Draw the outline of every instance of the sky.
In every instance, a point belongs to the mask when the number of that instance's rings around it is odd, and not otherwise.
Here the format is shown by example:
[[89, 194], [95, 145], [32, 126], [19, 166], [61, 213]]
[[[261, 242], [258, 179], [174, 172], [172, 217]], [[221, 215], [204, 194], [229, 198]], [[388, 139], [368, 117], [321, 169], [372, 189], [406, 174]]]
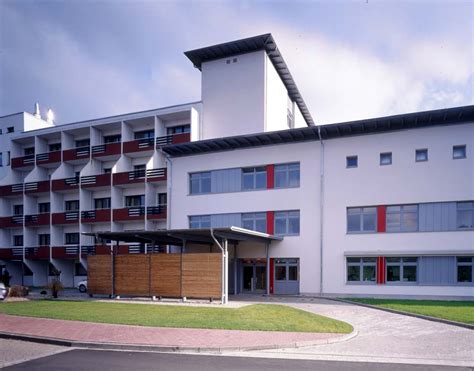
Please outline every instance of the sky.
[[473, 104], [474, 36], [474, 2], [453, 0], [439, 1], [379, 1], [371, 0], [349, 1], [305, 1], [301, 0], [247, 1], [140, 1], [84, 0], [80, 1], [0, 0], [0, 116], [22, 111], [33, 112], [35, 102], [39, 102], [43, 115], [49, 107], [55, 112], [56, 122], [61, 124], [191, 102], [200, 100], [200, 73], [184, 55], [183, 51], [271, 32], [316, 123], [331, 123], [403, 113]]

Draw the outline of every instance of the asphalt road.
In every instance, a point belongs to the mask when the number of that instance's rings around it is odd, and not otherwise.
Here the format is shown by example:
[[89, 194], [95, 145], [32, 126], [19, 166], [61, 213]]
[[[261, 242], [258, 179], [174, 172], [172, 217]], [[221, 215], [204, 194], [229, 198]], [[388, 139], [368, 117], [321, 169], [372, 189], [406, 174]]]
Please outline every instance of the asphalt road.
[[345, 370], [358, 371], [423, 371], [427, 370], [452, 371], [463, 371], [472, 370], [472, 368], [464, 367], [431, 366], [425, 365], [382, 364], [378, 363], [325, 361], [295, 360], [251, 358], [174, 354], [135, 352], [129, 352], [82, 350], [76, 349], [22, 363], [5, 368], [5, 370], [78, 370], [99, 371], [112, 370], [116, 371], [123, 370], [168, 370], [191, 371], [235, 370], [244, 371], [306, 370], [317, 371], [341, 371]]

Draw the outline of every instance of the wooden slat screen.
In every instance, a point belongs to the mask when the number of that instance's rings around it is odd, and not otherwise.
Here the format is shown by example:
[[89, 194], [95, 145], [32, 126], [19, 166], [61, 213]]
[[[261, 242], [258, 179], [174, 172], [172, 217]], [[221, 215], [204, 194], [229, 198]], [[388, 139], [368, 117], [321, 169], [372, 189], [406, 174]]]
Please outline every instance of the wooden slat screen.
[[118, 295], [145, 296], [150, 296], [150, 287], [149, 283], [150, 279], [149, 272], [149, 267], [150, 255], [142, 254], [135, 254], [131, 255], [117, 255], [115, 258], [115, 294]]
[[181, 265], [181, 254], [157, 254], [155, 255], [151, 255], [151, 295], [167, 297], [181, 297], [181, 279], [180, 275]]
[[221, 298], [221, 283], [222, 259], [221, 254], [183, 254], [183, 296], [193, 298]]
[[88, 257], [88, 289], [89, 293], [93, 294], [97, 294], [110, 295], [112, 292], [112, 274], [111, 255], [92, 255]]

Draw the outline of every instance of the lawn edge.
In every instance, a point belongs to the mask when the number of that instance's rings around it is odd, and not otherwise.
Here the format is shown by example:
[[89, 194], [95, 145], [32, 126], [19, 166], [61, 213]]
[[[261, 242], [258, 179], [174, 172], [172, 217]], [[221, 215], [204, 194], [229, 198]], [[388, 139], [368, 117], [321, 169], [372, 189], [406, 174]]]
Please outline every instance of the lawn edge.
[[474, 330], [474, 323], [473, 325], [461, 322], [454, 321], [436, 317], [409, 312], [387, 308], [379, 306], [363, 303], [355, 301], [337, 298], [329, 298], [327, 299], [345, 303], [357, 305], [368, 308], [375, 309], [391, 313], [403, 315], [426, 320], [450, 325], [465, 328], [470, 330]]

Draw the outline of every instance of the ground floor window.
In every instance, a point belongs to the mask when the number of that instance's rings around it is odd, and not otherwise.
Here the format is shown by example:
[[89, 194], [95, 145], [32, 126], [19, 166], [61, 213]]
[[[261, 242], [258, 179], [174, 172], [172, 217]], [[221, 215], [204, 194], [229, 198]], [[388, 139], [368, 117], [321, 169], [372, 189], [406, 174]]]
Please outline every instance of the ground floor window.
[[347, 282], [358, 282], [375, 283], [376, 277], [376, 257], [351, 257], [347, 259]]
[[75, 263], [75, 275], [78, 276], [87, 276], [87, 271], [81, 263]]
[[275, 281], [298, 281], [298, 259], [275, 259]]
[[417, 282], [417, 257], [386, 257], [386, 282]]
[[457, 282], [460, 283], [469, 283], [473, 282], [473, 268], [474, 258], [472, 257], [457, 257]]

